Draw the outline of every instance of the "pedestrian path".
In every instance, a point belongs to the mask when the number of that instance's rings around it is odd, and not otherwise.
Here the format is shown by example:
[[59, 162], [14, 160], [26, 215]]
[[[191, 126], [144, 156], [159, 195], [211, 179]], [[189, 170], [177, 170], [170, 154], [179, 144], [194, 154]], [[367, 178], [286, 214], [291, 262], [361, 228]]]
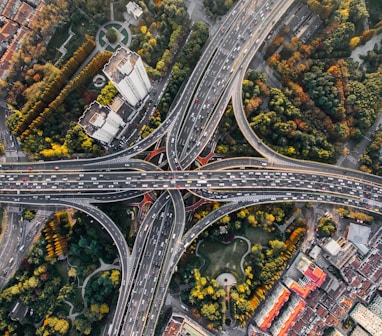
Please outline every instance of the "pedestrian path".
[[70, 306], [70, 310], [69, 313], [68, 318], [73, 321], [78, 316], [84, 313], [85, 309], [87, 308], [87, 304], [85, 298], [85, 294], [86, 286], [93, 276], [100, 272], [117, 269], [121, 269], [119, 268], [121, 267], [113, 264], [107, 264], [100, 258], [99, 257], [100, 266], [91, 273], [86, 277], [83, 283], [83, 285], [78, 287], [81, 288], [81, 294], [83, 302], [83, 308], [81, 311], [74, 313], [73, 312], [74, 307], [72, 303], [66, 300], [63, 301]]

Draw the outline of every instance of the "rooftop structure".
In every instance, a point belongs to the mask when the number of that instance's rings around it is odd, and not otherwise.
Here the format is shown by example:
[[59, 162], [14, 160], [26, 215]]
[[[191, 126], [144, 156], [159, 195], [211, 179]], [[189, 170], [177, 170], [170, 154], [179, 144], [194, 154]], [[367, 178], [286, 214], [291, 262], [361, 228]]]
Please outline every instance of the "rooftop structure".
[[118, 90], [120, 93], [129, 104], [135, 107], [140, 105], [148, 95], [148, 94], [151, 89], [151, 84], [143, 65], [142, 60], [138, 54], [128, 49], [121, 47], [116, 51], [107, 64], [105, 64], [103, 71], [108, 78]]
[[269, 334], [265, 332], [262, 331], [255, 326], [251, 324], [248, 326], [247, 335], [248, 336], [269, 336]]
[[260, 311], [255, 317], [255, 321], [260, 329], [265, 330], [269, 329], [272, 323], [272, 322], [279, 313], [285, 302], [289, 300], [290, 292], [286, 287], [279, 283], [273, 291], [270, 297], [266, 301], [264, 305], [262, 306]]
[[332, 333], [331, 332], [330, 336], [346, 336], [338, 330], [336, 329], [334, 329]]
[[133, 16], [135, 20], [139, 19], [143, 13], [143, 11], [141, 7], [137, 4], [134, 2], [130, 1], [126, 6], [126, 9], [128, 14]]
[[380, 318], [382, 319], [382, 298], [378, 293], [369, 304], [369, 309], [376, 315]]
[[350, 223], [348, 232], [347, 237], [348, 240], [356, 244], [360, 244], [367, 245], [368, 243], [369, 236], [371, 231], [370, 227], [365, 226], [354, 223]]
[[291, 290], [303, 298], [307, 298], [307, 297], [316, 287], [314, 283], [309, 281], [308, 279], [304, 278], [299, 279], [297, 282], [289, 277], [284, 280], [285, 285]]
[[269, 330], [273, 336], [287, 336], [289, 331], [297, 321], [298, 317], [303, 310], [306, 304], [304, 301], [296, 296], [292, 296], [289, 304], [288, 305], [287, 309], [283, 311], [282, 315], [280, 315], [276, 321]]
[[9, 317], [14, 321], [19, 321], [25, 317], [29, 310], [30, 309], [21, 302], [22, 301], [17, 301], [12, 305], [11, 310], [9, 314]]
[[212, 334], [187, 317], [181, 314], [176, 314], [174, 312], [169, 321], [163, 334], [163, 336], [212, 336]]
[[370, 334], [363, 329], [361, 327], [357, 325], [352, 331], [350, 334], [350, 336], [369, 336]]
[[357, 253], [357, 249], [354, 244], [350, 242], [343, 238], [340, 238], [335, 241], [330, 238], [327, 244], [323, 246], [324, 251], [326, 251], [330, 256], [328, 259], [330, 263], [331, 263], [335, 266], [340, 269], [350, 261]]
[[368, 255], [367, 255], [358, 269], [358, 272], [371, 281], [376, 284], [381, 282], [382, 276], [382, 262], [381, 264], [382, 256], [382, 251], [378, 248], [373, 248]]
[[314, 260], [316, 260], [320, 254], [322, 249], [317, 245], [315, 245], [312, 249], [309, 254], [309, 258], [310, 257]]
[[79, 124], [82, 126], [86, 133], [88, 135], [100, 141], [105, 144], [109, 144], [119, 132], [120, 128], [125, 126], [125, 123], [119, 115], [108, 107], [100, 104], [96, 101], [93, 101], [85, 111], [79, 120]]
[[315, 283], [317, 287], [321, 287], [321, 286], [324, 282], [326, 278], [326, 273], [318, 267], [310, 260], [304, 255], [302, 254], [301, 253], [300, 260], [297, 265], [297, 269], [305, 276], [314, 283]]
[[330, 238], [326, 244], [325, 244], [323, 248], [325, 252], [326, 252], [332, 256], [334, 256], [338, 254], [341, 250], [341, 248], [339, 244], [333, 239]]
[[35, 20], [37, 16], [36, 15], [39, 11], [42, 0], [30, 0], [26, 1], [20, 0], [2, 0], [0, 3], [0, 21], [5, 22], [0, 28], [0, 78], [5, 77], [11, 65], [11, 61], [14, 53], [23, 37], [29, 31], [29, 23]]
[[350, 316], [364, 329], [373, 336], [380, 336], [382, 329], [382, 319], [380, 318], [370, 310], [363, 305], [364, 304], [357, 303], [354, 309], [351, 311]]

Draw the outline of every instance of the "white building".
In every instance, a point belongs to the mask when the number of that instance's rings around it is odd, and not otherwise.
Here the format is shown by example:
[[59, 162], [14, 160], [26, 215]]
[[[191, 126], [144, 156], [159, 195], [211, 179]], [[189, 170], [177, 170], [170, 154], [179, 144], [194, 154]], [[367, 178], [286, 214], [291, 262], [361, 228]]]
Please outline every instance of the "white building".
[[120, 93], [129, 104], [135, 107], [140, 105], [148, 95], [148, 94], [151, 89], [151, 84], [144, 67], [142, 60], [138, 54], [130, 50], [121, 47], [113, 55], [105, 66], [103, 70], [105, 74], [118, 90]]
[[123, 128], [126, 124], [118, 114], [112, 110], [108, 106], [104, 106], [95, 101], [93, 101], [85, 111], [79, 120], [79, 124], [83, 127], [87, 135], [100, 141], [105, 144], [110, 144], [121, 128]]
[[128, 14], [133, 16], [135, 20], [139, 19], [140, 17], [143, 13], [142, 9], [139, 5], [134, 2], [130, 1], [126, 6], [126, 9]]
[[351, 317], [370, 334], [373, 336], [379, 336], [381, 335], [382, 327], [382, 320], [370, 310], [363, 305], [359, 303], [357, 303], [355, 307], [350, 314]]

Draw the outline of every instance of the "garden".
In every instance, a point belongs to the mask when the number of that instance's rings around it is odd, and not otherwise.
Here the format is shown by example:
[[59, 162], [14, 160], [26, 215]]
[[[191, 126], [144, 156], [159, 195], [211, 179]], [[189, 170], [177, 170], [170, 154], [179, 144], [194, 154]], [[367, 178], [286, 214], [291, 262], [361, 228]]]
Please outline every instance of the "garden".
[[201, 273], [211, 278], [216, 278], [220, 273], [227, 272], [234, 274], [239, 281], [244, 281], [244, 272], [241, 268], [243, 257], [251, 250], [248, 242], [241, 238], [237, 238], [229, 244], [224, 244], [218, 241], [210, 239], [204, 240], [198, 245], [196, 253], [203, 259], [203, 265], [201, 268]]

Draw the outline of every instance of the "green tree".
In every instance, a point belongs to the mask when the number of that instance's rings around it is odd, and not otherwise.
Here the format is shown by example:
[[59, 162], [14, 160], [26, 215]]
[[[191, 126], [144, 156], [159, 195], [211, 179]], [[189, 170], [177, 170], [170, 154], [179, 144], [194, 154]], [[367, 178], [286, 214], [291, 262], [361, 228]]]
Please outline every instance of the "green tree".
[[107, 30], [105, 35], [108, 41], [113, 44], [114, 43], [117, 41], [118, 37], [118, 32], [112, 27]]

